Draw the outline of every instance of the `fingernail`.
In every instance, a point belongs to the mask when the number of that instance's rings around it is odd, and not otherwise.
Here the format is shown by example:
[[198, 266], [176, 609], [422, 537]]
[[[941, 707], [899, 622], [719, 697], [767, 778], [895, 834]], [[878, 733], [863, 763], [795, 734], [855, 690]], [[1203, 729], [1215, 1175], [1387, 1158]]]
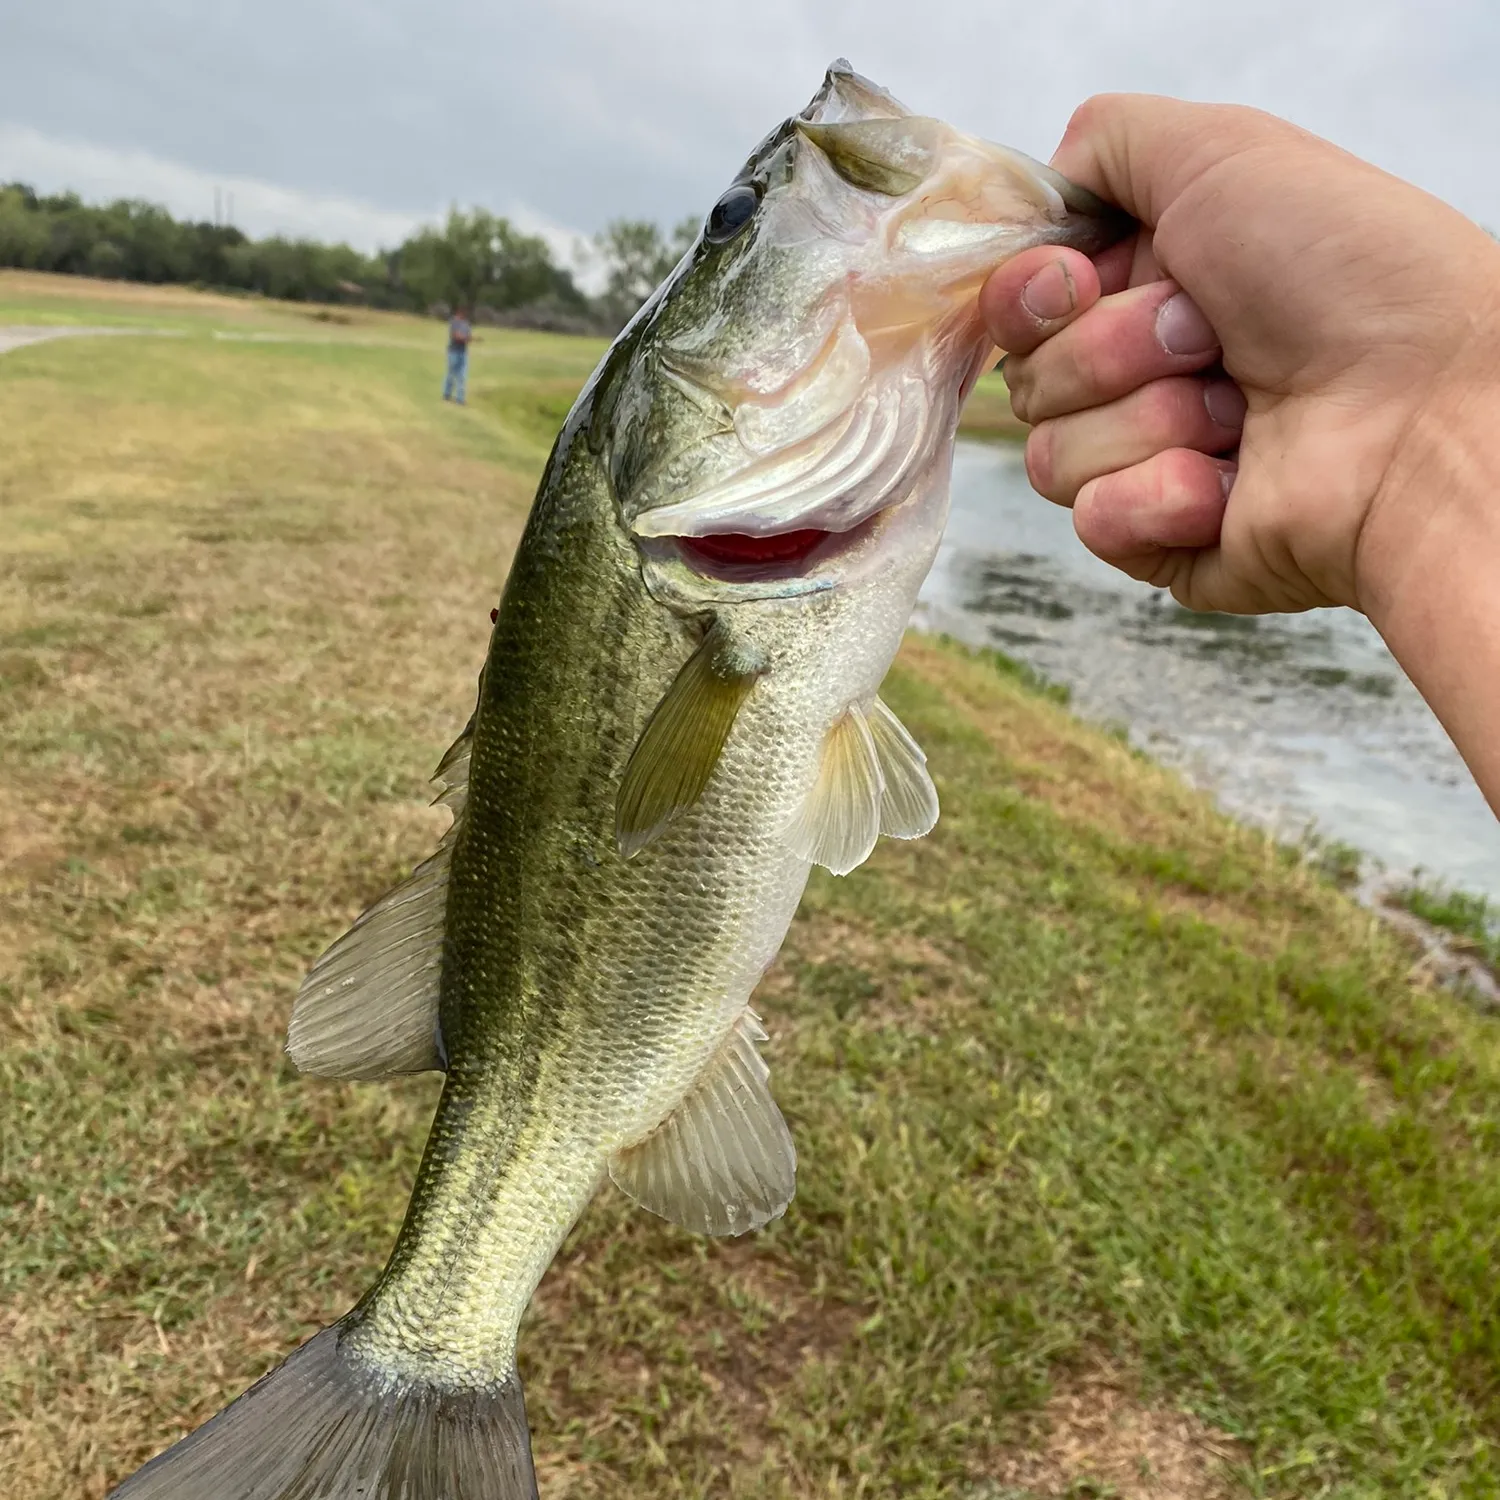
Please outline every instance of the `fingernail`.
[[1218, 380], [1207, 383], [1204, 389], [1204, 403], [1210, 417], [1217, 425], [1232, 430], [1237, 430], [1242, 427], [1247, 407], [1246, 399], [1236, 383], [1229, 380]]
[[1191, 298], [1184, 292], [1178, 291], [1159, 308], [1155, 325], [1156, 338], [1165, 352], [1175, 356], [1191, 356], [1205, 353], [1217, 347], [1219, 342], [1213, 329]]
[[1071, 275], [1065, 263], [1060, 260], [1049, 263], [1038, 272], [1024, 285], [1021, 295], [1021, 303], [1031, 315], [1041, 321], [1052, 321], [1064, 317], [1073, 310], [1076, 302], [1076, 289]]
[[1220, 479], [1224, 502], [1228, 502], [1237, 474], [1237, 466], [1229, 465], [1220, 467]]

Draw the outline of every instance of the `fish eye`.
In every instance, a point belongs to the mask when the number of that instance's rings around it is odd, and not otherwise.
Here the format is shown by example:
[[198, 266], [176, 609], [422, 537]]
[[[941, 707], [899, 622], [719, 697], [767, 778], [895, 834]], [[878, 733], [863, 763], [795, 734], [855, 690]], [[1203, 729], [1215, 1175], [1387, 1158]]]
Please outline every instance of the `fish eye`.
[[759, 205], [760, 195], [752, 185], [741, 183], [730, 187], [721, 197], [710, 212], [704, 232], [705, 239], [714, 244], [723, 244], [736, 236], [752, 219]]

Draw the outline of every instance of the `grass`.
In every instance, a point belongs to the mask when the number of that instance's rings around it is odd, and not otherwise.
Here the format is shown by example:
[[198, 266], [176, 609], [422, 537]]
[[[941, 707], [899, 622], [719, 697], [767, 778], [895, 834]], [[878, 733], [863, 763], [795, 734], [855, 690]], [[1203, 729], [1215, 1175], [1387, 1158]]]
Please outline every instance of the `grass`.
[[979, 439], [1024, 442], [1029, 427], [1015, 416], [1011, 408], [1008, 389], [999, 370], [987, 373], [978, 380], [966, 403], [963, 416], [963, 429], [966, 436]]
[[[853, 877], [816, 879], [763, 993], [775, 1087], [800, 1143], [799, 1195], [784, 1220], [743, 1242], [697, 1241], [603, 1193], [550, 1270], [529, 1317], [522, 1358], [546, 1496], [1071, 1496], [1474, 1497], [1500, 1495], [1500, 1332], [1493, 1265], [1500, 1226], [1500, 1051], [1494, 1023], [1412, 980], [1410, 953], [1305, 862], [1214, 813], [1201, 796], [996, 662], [913, 637], [886, 691], [931, 757], [945, 816], [928, 841], [886, 845]], [[331, 343], [213, 340], [218, 307], [175, 293], [184, 338], [58, 341], [0, 357], [0, 758], [0, 1470], [17, 1496], [93, 1498], [356, 1298], [378, 1269], [399, 1219], [435, 1093], [433, 1081], [346, 1086], [297, 1078], [279, 1050], [290, 999], [307, 960], [435, 841], [424, 777], [469, 711], [489, 617], [558, 413], [597, 347], [534, 335], [490, 335], [476, 355], [469, 411], [440, 404], [441, 331], [413, 321], [334, 327]], [[58, 315], [98, 322], [94, 291], [52, 284]], [[280, 330], [299, 310], [247, 306], [244, 328]]]
[[1463, 947], [1471, 951], [1492, 970], [1500, 971], [1500, 915], [1486, 897], [1417, 880], [1392, 893], [1393, 901], [1422, 920], [1460, 939]]
[[[984, 662], [999, 674], [1020, 684], [1056, 704], [1065, 705], [1070, 701], [1071, 692], [1066, 684], [1053, 681], [1028, 664], [994, 648], [978, 647], [967, 652], [973, 659]], [[960, 644], [944, 636], [943, 643], [951, 647]]]

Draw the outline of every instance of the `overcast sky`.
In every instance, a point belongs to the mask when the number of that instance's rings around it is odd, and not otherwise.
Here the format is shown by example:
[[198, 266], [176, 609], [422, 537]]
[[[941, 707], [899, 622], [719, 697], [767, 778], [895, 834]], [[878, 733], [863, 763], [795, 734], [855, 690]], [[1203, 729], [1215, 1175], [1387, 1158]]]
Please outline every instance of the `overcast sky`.
[[1046, 158], [1075, 104], [1094, 91], [1128, 89], [1255, 104], [1279, 112], [1441, 195], [1474, 217], [1500, 228], [1500, 0], [989, 0], [767, 0], [729, 5], [712, 0], [202, 0], [0, 0], [0, 177], [101, 198], [144, 195], [187, 217], [212, 218], [215, 186], [234, 195], [234, 221], [253, 234], [277, 231], [347, 239], [366, 248], [395, 243], [415, 222], [439, 216], [450, 203], [487, 205], [535, 229], [591, 234], [614, 216], [648, 216], [668, 223], [704, 211], [757, 138], [811, 95], [827, 62], [841, 53], [916, 109]]

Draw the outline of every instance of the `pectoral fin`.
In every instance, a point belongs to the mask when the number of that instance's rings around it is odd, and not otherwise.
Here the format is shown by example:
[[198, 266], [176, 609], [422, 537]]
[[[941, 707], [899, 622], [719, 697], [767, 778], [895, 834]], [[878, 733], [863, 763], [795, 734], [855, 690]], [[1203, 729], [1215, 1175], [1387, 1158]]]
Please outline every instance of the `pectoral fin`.
[[745, 1009], [724, 1045], [675, 1112], [644, 1141], [615, 1156], [609, 1167], [613, 1181], [638, 1204], [690, 1231], [732, 1237], [758, 1228], [782, 1214], [794, 1195], [796, 1158], [790, 1132], [767, 1087], [768, 1069], [755, 1047], [767, 1037], [753, 1011]]
[[826, 736], [816, 780], [799, 814], [787, 830], [787, 839], [797, 854], [842, 876], [867, 859], [880, 833], [901, 838], [918, 838], [931, 830], [938, 817], [937, 793], [926, 770], [925, 755], [892, 711], [877, 697], [868, 712], [853, 702]]
[[883, 778], [883, 790], [880, 809], [880, 832], [891, 837], [910, 839], [924, 836], [935, 826], [939, 813], [937, 792], [926, 767], [926, 755], [891, 709], [881, 699], [875, 698], [868, 720]]
[[818, 775], [800, 812], [786, 832], [794, 852], [840, 876], [854, 869], [870, 855], [880, 831], [884, 785], [876, 745], [864, 712], [858, 704], [852, 704], [826, 734]]
[[754, 649], [736, 641], [726, 626], [716, 622], [693, 657], [684, 665], [651, 716], [627, 764], [617, 798], [616, 830], [619, 849], [629, 859], [657, 837], [681, 811], [697, 802], [712, 775], [739, 710], [765, 666], [763, 657]]

